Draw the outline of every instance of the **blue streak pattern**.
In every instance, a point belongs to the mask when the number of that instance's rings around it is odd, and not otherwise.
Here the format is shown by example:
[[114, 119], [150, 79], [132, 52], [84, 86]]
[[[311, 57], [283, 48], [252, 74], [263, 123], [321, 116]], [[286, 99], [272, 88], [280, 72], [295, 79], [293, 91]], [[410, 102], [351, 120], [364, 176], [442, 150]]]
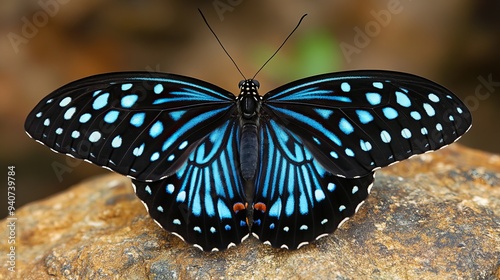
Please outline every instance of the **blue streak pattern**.
[[[251, 230], [259, 239], [276, 247], [287, 248], [291, 249], [300, 247], [322, 234], [331, 232], [347, 217], [353, 215], [357, 207], [367, 196], [373, 179], [373, 174], [357, 179], [345, 179], [334, 176], [326, 171], [315, 159], [299, 137], [273, 120], [262, 124], [260, 132], [261, 143], [260, 150], [261, 165], [256, 180], [256, 196], [254, 200], [254, 223]], [[337, 184], [339, 188], [328, 190], [329, 184]], [[355, 187], [358, 191], [354, 195], [352, 191]], [[265, 205], [268, 210], [264, 211], [262, 205]]]
[[[148, 204], [148, 209], [155, 209], [159, 204], [162, 208], [163, 212], [153, 210], [149, 212], [155, 220], [168, 230], [182, 236], [187, 242], [197, 244], [207, 251], [222, 249], [238, 244], [244, 236], [248, 234], [248, 227], [245, 222], [246, 211], [233, 212], [233, 205], [243, 205], [242, 182], [238, 175], [236, 163], [233, 159], [238, 145], [237, 137], [238, 129], [234, 121], [226, 121], [223, 125], [213, 131], [191, 153], [183, 167], [174, 175], [157, 182], [147, 183], [135, 181], [136, 191], [139, 197]], [[146, 191], [147, 186], [153, 193]], [[210, 242], [206, 243], [207, 237]]]

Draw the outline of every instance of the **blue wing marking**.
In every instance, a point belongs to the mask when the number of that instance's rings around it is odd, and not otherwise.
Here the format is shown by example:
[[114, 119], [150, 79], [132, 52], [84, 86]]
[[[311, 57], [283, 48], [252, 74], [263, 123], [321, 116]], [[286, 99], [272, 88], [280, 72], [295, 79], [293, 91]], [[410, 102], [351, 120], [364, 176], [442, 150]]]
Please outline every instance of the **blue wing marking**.
[[[239, 127], [236, 120], [232, 119], [226, 121], [203, 139], [196, 148], [192, 150], [183, 166], [173, 175], [159, 181], [147, 183], [134, 180], [138, 196], [147, 204], [151, 215], [165, 229], [181, 237], [186, 241], [206, 251], [221, 250], [240, 243], [249, 233], [249, 229], [246, 223], [246, 210], [240, 211], [244, 205], [242, 180], [237, 170], [237, 159], [233, 158], [238, 146], [238, 136]], [[157, 210], [160, 206], [162, 211]]]
[[[311, 82], [300, 83], [296, 86], [286, 87], [288, 89], [282, 90], [276, 90], [275, 94], [271, 97], [274, 98], [284, 100], [280, 96], [290, 93], [294, 92], [294, 96], [297, 92], [299, 97], [302, 95], [302, 98], [311, 98], [312, 95], [315, 98], [320, 98], [326, 93], [332, 93], [332, 90], [318, 90], [312, 94], [313, 89], [316, 89], [320, 87], [313, 87], [314, 85], [350, 79], [358, 79], [361, 77], [344, 77], [340, 76], [338, 77], [333, 77], [320, 79], [316, 79], [309, 81]], [[347, 102], [351, 102], [349, 98], [345, 97], [347, 99], [341, 100], [336, 100], [338, 101]], [[293, 99], [292, 100], [297, 98], [289, 97]], [[297, 83], [293, 83], [294, 85]]]
[[329, 130], [322, 125], [322, 124], [315, 120], [307, 116], [291, 110], [285, 109], [270, 105], [267, 105], [275, 111], [277, 111], [292, 117], [299, 121], [300, 122], [308, 125], [321, 132], [326, 137], [331, 140], [338, 146], [342, 146], [342, 142], [338, 136], [334, 134], [331, 130]]
[[[195, 82], [188, 82], [177, 79], [159, 78], [154, 78], [138, 77], [136, 78], [130, 78], [130, 80], [153, 82], [172, 84], [177, 84], [187, 86], [192, 88], [181, 88], [185, 91], [177, 91], [171, 92], [175, 95], [179, 95], [184, 97], [179, 97], [181, 101], [191, 100], [193, 99], [198, 100], [211, 101], [220, 101], [220, 99], [212, 98], [208, 95], [207, 95], [202, 92], [207, 92], [225, 100], [232, 101], [232, 99], [226, 95], [222, 94], [218, 91], [200, 85], [201, 83], [197, 81]], [[195, 88], [201, 90], [199, 91], [192, 89]], [[169, 102], [166, 99], [165, 102]], [[157, 100], [162, 100], [161, 98]]]
[[177, 141], [177, 139], [182, 139], [181, 137], [187, 132], [197, 125], [203, 120], [204, 120], [208, 119], [221, 112], [228, 109], [222, 108], [224, 109], [214, 110], [210, 111], [202, 114], [190, 120], [186, 123], [179, 129], [174, 132], [164, 143], [162, 147], [162, 151], [165, 151], [170, 148], [173, 143]]
[[[356, 179], [344, 179], [327, 172], [314, 158], [309, 149], [299, 137], [288, 128], [271, 119], [266, 122], [261, 123], [260, 138], [260, 153], [261, 163], [255, 181], [255, 190], [252, 232], [261, 240], [274, 246], [294, 249], [304, 245], [321, 235], [332, 232], [347, 217], [354, 214], [356, 208], [367, 195], [373, 179], [372, 173], [367, 177]], [[355, 193], [351, 192], [355, 185], [358, 189]]]
[[349, 97], [345, 96], [327, 95], [329, 94], [333, 92], [334, 91], [328, 90], [317, 90], [317, 88], [310, 88], [298, 92], [292, 95], [282, 97], [280, 100], [283, 101], [300, 101], [303, 99], [308, 99], [313, 98], [328, 101], [337, 101], [347, 103], [351, 103], [352, 101]]

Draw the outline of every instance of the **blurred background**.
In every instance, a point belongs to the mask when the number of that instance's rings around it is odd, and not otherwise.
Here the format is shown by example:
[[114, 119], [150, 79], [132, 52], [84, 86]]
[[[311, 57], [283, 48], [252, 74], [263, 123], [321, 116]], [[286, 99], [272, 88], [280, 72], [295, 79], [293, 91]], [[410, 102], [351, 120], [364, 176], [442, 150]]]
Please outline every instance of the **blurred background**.
[[[105, 72], [135, 70], [162, 71], [195, 77], [220, 86], [235, 93], [241, 77], [203, 22], [197, 10], [202, 9], [214, 30], [246, 76], [251, 77], [269, 57], [293, 28], [304, 13], [309, 14], [300, 27], [278, 54], [258, 75], [262, 94], [292, 80], [321, 73], [355, 69], [386, 69], [409, 72], [429, 78], [449, 88], [463, 99], [474, 115], [474, 127], [459, 143], [494, 153], [500, 152], [500, 126], [496, 122], [500, 117], [500, 1], [478, 0], [432, 1], [391, 0], [285, 1], [238, 0], [182, 1], [150, 0], [35, 0], [31, 1], [1, 0], [0, 6], [0, 161], [6, 179], [8, 165], [16, 165], [16, 207], [55, 193], [91, 176], [110, 172], [83, 162], [56, 154], [27, 137], [23, 128], [26, 115], [43, 97], [64, 84], [83, 77]], [[6, 186], [0, 196], [0, 217], [6, 217], [7, 211]]]

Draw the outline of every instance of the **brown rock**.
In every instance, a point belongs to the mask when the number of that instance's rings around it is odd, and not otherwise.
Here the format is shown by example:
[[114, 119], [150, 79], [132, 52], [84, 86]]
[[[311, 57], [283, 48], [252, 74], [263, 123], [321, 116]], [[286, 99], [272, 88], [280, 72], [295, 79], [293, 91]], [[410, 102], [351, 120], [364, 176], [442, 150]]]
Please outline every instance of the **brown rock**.
[[[16, 273], [7, 272], [7, 253], [0, 254], [2, 270], [0, 277], [4, 279], [125, 279], [222, 278], [293, 278], [320, 278], [445, 279], [494, 279], [500, 277], [500, 157], [454, 145], [437, 153], [423, 155], [378, 172], [374, 187], [368, 200], [353, 218], [334, 234], [294, 251], [269, 248], [252, 237], [235, 248], [219, 253], [204, 253], [166, 232], [154, 223], [133, 191], [129, 180], [123, 176], [111, 175], [88, 180], [56, 196], [27, 205], [17, 211], [16, 251]], [[9, 230], [2, 226], [0, 240], [8, 240]], [[2, 241], [1, 252], [8, 252], [10, 245]]]

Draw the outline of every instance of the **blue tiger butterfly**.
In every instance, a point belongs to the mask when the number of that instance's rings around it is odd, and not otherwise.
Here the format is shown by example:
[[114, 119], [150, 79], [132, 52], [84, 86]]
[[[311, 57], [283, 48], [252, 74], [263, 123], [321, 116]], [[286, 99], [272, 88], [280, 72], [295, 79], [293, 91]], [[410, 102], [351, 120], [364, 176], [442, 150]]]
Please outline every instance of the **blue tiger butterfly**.
[[259, 82], [253, 78], [240, 81], [238, 96], [212, 84], [194, 78], [164, 73], [140, 72], [109, 73], [85, 78], [61, 87], [43, 99], [26, 118], [25, 129], [28, 135], [51, 149], [131, 177], [137, 196], [143, 201], [151, 216], [159, 225], [204, 251], [219, 251], [239, 244], [251, 233], [266, 244], [276, 247], [296, 249], [332, 232], [356, 212], [370, 192], [376, 170], [415, 155], [439, 149], [458, 140], [471, 127], [472, 117], [466, 106], [449, 90], [427, 79], [406, 73], [375, 70], [365, 70], [324, 74], [298, 80], [272, 90], [262, 96], [258, 94]]

